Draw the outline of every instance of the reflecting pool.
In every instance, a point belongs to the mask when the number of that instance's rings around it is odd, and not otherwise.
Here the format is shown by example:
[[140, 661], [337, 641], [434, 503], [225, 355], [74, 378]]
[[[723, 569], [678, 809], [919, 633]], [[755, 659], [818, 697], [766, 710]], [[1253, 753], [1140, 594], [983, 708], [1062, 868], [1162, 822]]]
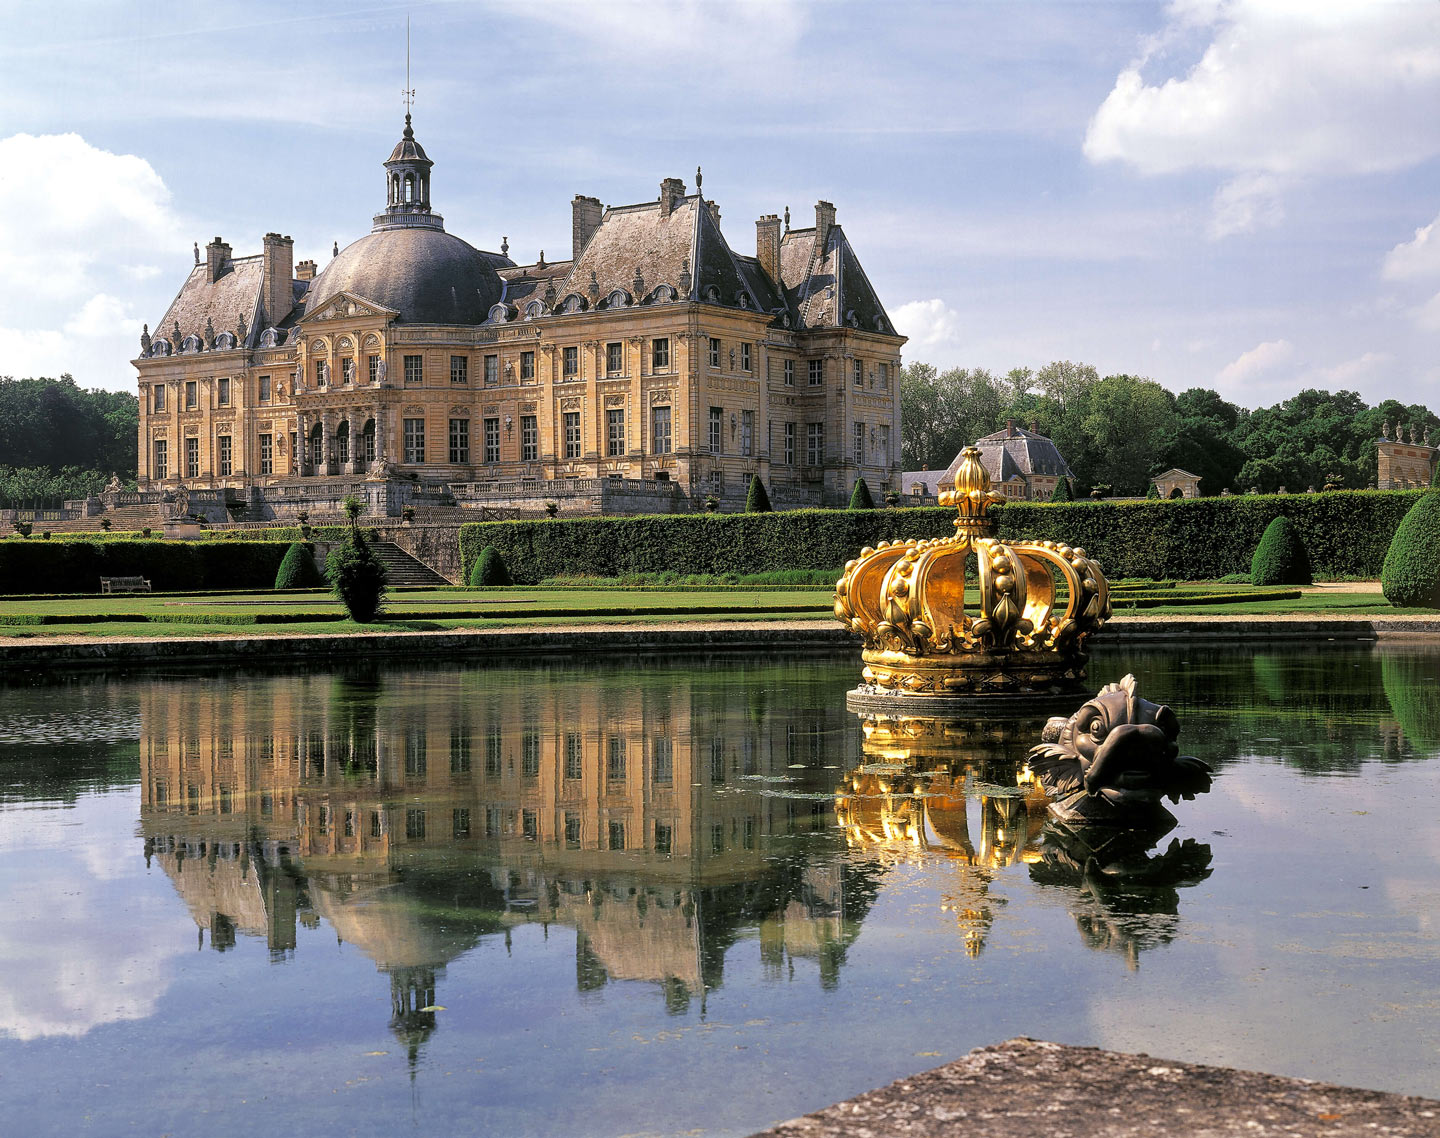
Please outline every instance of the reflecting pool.
[[1212, 792], [1174, 807], [1179, 826], [1153, 839], [1085, 845], [1057, 830], [1014, 778], [1039, 722], [938, 725], [864, 722], [843, 708], [858, 666], [849, 658], [624, 660], [472, 666], [88, 677], [0, 686], [0, 1081], [11, 1134], [740, 1135], [1017, 1034], [1440, 1097], [1440, 652], [1392, 643], [1275, 651], [1096, 649], [1090, 678], [1098, 685], [1130, 672], [1181, 716], [1181, 748], [1215, 768]]

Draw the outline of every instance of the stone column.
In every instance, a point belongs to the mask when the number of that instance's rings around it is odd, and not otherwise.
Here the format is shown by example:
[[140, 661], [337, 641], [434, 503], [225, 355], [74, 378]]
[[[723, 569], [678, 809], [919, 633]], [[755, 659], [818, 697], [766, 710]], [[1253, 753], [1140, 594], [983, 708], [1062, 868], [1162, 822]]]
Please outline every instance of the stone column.
[[365, 469], [365, 461], [363, 451], [363, 431], [364, 417], [359, 408], [352, 408], [348, 413], [349, 432], [350, 462], [349, 472], [353, 474], [358, 473], [363, 473]]
[[318, 473], [329, 475], [334, 453], [333, 442], [333, 434], [335, 427], [334, 416], [333, 412], [323, 412], [320, 418], [322, 427], [321, 436], [321, 452]]
[[304, 476], [307, 464], [308, 430], [307, 416], [303, 413], [297, 411], [295, 420], [296, 426], [296, 437], [295, 444], [292, 448], [291, 461], [291, 474], [297, 476]]

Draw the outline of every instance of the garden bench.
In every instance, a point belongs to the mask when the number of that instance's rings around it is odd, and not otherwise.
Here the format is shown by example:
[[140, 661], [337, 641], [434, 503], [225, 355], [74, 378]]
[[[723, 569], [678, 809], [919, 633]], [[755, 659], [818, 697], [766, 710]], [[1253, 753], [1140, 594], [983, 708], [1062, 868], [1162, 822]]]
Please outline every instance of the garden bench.
[[101, 594], [116, 593], [152, 592], [151, 581], [141, 576], [121, 576], [117, 577], [100, 577]]

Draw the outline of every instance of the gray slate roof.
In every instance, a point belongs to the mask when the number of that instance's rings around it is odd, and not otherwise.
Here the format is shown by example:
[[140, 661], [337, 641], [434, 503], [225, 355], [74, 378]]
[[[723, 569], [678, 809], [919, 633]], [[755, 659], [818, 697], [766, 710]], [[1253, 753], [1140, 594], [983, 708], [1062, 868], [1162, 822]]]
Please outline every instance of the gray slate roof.
[[[231, 259], [216, 282], [209, 282], [207, 265], [202, 263], [193, 267], [180, 291], [167, 309], [160, 322], [151, 329], [152, 336], [173, 341], [175, 325], [179, 326], [181, 339], [193, 335], [204, 337], [208, 319], [216, 334], [236, 331], [242, 317], [245, 322], [248, 340], [252, 342], [257, 334], [263, 276], [263, 255]], [[171, 343], [172, 354], [180, 351], [181, 341]]]
[[781, 246], [781, 276], [787, 297], [803, 328], [816, 328], [849, 326], [895, 336], [894, 328], [839, 224], [832, 224], [829, 229], [823, 249], [817, 249], [817, 229], [792, 230], [783, 236]]
[[[1002, 482], [1017, 476], [1026, 478], [1034, 474], [1059, 477], [1074, 478], [1073, 473], [1050, 438], [1018, 426], [1013, 428], [1008, 427], [979, 439], [976, 444], [981, 452], [981, 460], [993, 482]], [[946, 472], [951, 482], [961, 459], [958, 454]]]

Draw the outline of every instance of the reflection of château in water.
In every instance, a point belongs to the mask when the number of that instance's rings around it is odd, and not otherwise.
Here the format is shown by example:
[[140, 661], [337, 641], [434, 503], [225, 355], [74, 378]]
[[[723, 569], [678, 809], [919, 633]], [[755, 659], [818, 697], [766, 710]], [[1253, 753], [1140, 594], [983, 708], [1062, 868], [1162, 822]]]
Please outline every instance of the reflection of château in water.
[[450, 960], [518, 924], [559, 922], [577, 931], [577, 984], [587, 990], [621, 979], [655, 982], [674, 1012], [722, 981], [725, 953], [745, 926], [757, 926], [760, 955], [772, 974], [797, 960], [815, 959], [822, 983], [832, 985], [875, 890], [863, 872], [837, 863], [832, 810], [820, 794], [785, 798], [783, 788], [819, 792], [833, 783], [824, 767], [854, 764], [854, 723], [820, 693], [789, 692], [784, 712], [771, 712], [763, 702], [764, 684], [784, 679], [727, 670], [722, 680], [679, 670], [639, 684], [630, 676], [598, 675], [552, 683], [540, 671], [521, 675], [497, 670], [357, 678], [276, 678], [194, 700], [193, 689], [157, 683], [142, 695], [142, 825], [148, 844], [217, 950], [233, 944], [237, 934], [263, 936], [275, 954], [296, 948], [296, 926], [326, 922], [391, 976], [395, 1031], [413, 1044], [433, 1027], [436, 980]]

